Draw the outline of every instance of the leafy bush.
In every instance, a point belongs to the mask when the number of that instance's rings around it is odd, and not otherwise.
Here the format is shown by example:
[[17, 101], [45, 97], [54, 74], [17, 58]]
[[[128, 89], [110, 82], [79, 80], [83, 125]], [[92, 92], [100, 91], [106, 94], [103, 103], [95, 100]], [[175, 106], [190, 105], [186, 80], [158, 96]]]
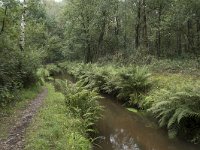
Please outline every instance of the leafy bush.
[[[7, 50], [4, 46], [1, 50], [0, 55], [0, 106], [4, 106], [15, 100], [15, 93], [22, 88], [26, 88], [32, 85], [37, 82], [36, 70], [41, 63], [41, 58], [38, 51], [34, 51], [28, 50], [25, 52], [19, 52], [17, 48], [12, 50], [9, 46]], [[9, 52], [8, 54], [8, 50], [9, 48]]]

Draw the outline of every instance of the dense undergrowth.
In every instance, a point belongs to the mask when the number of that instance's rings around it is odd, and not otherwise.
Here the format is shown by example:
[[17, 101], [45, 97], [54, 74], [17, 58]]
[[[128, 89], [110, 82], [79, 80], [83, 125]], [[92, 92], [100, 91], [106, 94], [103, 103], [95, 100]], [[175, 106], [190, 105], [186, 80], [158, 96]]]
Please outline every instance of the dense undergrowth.
[[169, 137], [173, 138], [177, 136], [184, 138], [189, 141], [197, 144], [200, 140], [200, 97], [199, 93], [200, 89], [200, 81], [198, 77], [193, 77], [189, 75], [162, 73], [153, 73], [151, 75], [146, 67], [140, 67], [132, 65], [125, 67], [121, 65], [113, 65], [87, 64], [77, 63], [66, 62], [58, 64], [58, 68], [64, 73], [70, 74], [75, 77], [80, 85], [87, 88], [111, 95], [124, 102], [127, 102], [133, 106], [135, 106], [138, 108], [146, 110], [157, 118], [159, 125], [167, 129], [169, 134]]
[[194, 143], [198, 143], [200, 140], [200, 91], [200, 79], [189, 76], [185, 76], [180, 74], [176, 74], [160, 75], [157, 74], [153, 76], [153, 80], [157, 82], [154, 87], [145, 99], [146, 106], [149, 112], [153, 113], [158, 120], [160, 127], [168, 128], [169, 137], [173, 138], [179, 136]]
[[67, 150], [81, 150], [92, 149], [92, 143], [91, 145], [92, 140], [89, 140], [89, 134], [94, 131], [92, 127], [95, 122], [100, 116], [101, 108], [96, 100], [100, 98], [96, 93], [91, 91], [87, 91], [86, 89], [80, 88], [76, 85], [73, 85], [60, 80], [55, 81], [55, 88], [60, 91], [56, 93], [56, 91], [52, 84], [47, 84], [48, 90], [48, 95], [45, 101], [44, 107], [40, 111], [33, 122], [31, 126], [28, 130], [26, 138], [27, 139], [26, 148], [24, 149], [30, 150], [34, 149], [47, 150], [53, 149], [54, 150], [66, 149]]
[[136, 64], [139, 66], [147, 66], [152, 72], [163, 73], [161, 72], [170, 73], [178, 73], [187, 74], [191, 75], [200, 76], [200, 58], [196, 57], [190, 58], [179, 57], [181, 58], [158, 58], [154, 56], [146, 54], [144, 54], [140, 51], [138, 49], [135, 53], [128, 56], [118, 57], [120, 56], [107, 56], [99, 59], [98, 63], [99, 62], [104, 65], [110, 64], [116, 64], [121, 65], [121, 64], [125, 65]]
[[60, 69], [61, 68], [78, 80], [79, 84], [89, 89], [94, 89], [98, 91], [99, 92], [111, 95], [115, 97], [119, 100], [123, 102], [127, 102], [131, 105], [134, 105], [138, 107], [142, 107], [140, 103], [144, 96], [150, 89], [152, 85], [152, 83], [149, 79], [151, 75], [146, 67], [132, 67], [134, 66], [127, 67], [119, 66], [107, 65], [103, 66], [96, 64], [83, 64], [73, 63], [65, 62], [67, 63], [63, 63], [59, 64]]

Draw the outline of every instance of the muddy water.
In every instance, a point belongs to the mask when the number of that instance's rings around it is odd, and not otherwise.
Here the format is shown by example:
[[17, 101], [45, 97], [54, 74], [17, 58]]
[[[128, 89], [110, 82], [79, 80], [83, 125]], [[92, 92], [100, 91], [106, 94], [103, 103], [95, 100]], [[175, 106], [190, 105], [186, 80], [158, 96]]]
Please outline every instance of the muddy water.
[[115, 103], [112, 100], [104, 98], [106, 99], [102, 99], [100, 103], [104, 106], [103, 118], [97, 123], [97, 127], [99, 131], [99, 138], [95, 145], [94, 150], [200, 150], [200, 146], [194, 145], [184, 142], [177, 140], [170, 140], [167, 135], [166, 131], [157, 128], [157, 126], [152, 123], [153, 122], [142, 115], [130, 112], [124, 108], [120, 105]]

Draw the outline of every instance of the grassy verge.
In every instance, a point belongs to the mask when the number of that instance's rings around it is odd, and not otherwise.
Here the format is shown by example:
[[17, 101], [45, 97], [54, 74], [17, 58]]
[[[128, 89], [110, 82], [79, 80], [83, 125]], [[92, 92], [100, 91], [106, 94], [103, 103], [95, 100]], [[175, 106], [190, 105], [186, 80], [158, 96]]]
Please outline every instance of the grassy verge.
[[62, 150], [60, 149], [67, 150], [84, 150], [91, 149], [91, 144], [87, 136], [85, 127], [82, 118], [80, 118], [78, 114], [77, 116], [71, 111], [71, 107], [66, 106], [65, 96], [64, 95], [60, 93], [55, 91], [54, 87], [50, 84], [47, 84], [48, 91], [48, 95], [45, 101], [43, 106], [34, 120], [32, 124], [27, 131], [26, 136], [26, 145], [25, 149], [28, 150]]
[[27, 89], [23, 89], [17, 93], [16, 100], [12, 103], [4, 107], [1, 107], [0, 110], [0, 138], [4, 139], [7, 138], [9, 131], [10, 127], [14, 124], [16, 119], [19, 118], [21, 113], [20, 112], [24, 110], [29, 102], [36, 97], [39, 92], [41, 91], [41, 87], [36, 85]]

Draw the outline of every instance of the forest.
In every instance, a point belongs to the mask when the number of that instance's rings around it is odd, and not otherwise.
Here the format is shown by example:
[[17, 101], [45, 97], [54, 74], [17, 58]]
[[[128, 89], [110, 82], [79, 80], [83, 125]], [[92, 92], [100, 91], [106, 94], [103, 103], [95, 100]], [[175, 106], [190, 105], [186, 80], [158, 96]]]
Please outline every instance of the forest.
[[200, 150], [200, 0], [0, 0], [0, 150], [18, 149], [33, 150], [123, 150], [172, 150]]

